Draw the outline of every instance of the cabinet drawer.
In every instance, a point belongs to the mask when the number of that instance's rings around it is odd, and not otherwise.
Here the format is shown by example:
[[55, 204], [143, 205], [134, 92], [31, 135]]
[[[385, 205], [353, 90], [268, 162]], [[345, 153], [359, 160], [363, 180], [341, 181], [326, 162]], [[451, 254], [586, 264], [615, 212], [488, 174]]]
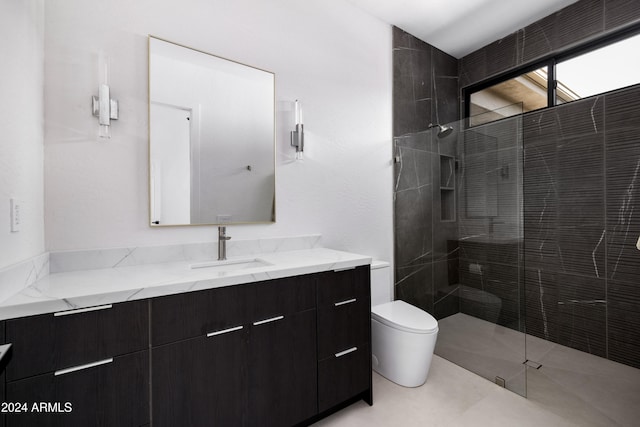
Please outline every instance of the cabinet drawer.
[[202, 336], [210, 333], [235, 327], [246, 323], [248, 293], [245, 285], [237, 285], [155, 298], [151, 300], [151, 346], [157, 346], [190, 338]]
[[322, 412], [356, 395], [369, 389], [370, 385], [371, 371], [371, 359], [369, 347], [366, 344], [361, 347], [354, 347], [346, 349], [339, 353], [318, 363], [318, 400], [319, 412]]
[[321, 360], [331, 356], [338, 352], [348, 348], [369, 342], [370, 330], [370, 304], [367, 298], [359, 297], [347, 300], [345, 303], [337, 302], [338, 305], [326, 306], [318, 309], [318, 359]]
[[22, 318], [6, 321], [6, 341], [13, 343], [13, 357], [6, 369], [7, 380], [9, 381], [75, 366], [148, 348], [148, 301], [135, 301], [131, 302]]
[[[139, 426], [149, 422], [148, 363], [148, 350], [114, 358], [111, 362], [60, 375], [50, 373], [6, 383], [7, 402], [18, 402], [27, 404], [29, 411], [24, 413], [7, 414], [7, 427], [22, 426], [133, 426]], [[59, 405], [54, 412], [41, 412], [31, 411], [33, 404], [41, 402]]]
[[318, 298], [318, 307], [329, 305], [330, 306], [336, 303], [358, 297], [364, 298], [365, 297], [370, 299], [370, 267], [367, 265], [348, 270], [322, 273], [319, 277], [317, 288]]
[[314, 276], [310, 275], [303, 275], [286, 278], [272, 280], [245, 285], [250, 295], [248, 301], [250, 309], [248, 315], [248, 322], [254, 322], [259, 321], [276, 316], [285, 315], [301, 312], [316, 308], [316, 289]]

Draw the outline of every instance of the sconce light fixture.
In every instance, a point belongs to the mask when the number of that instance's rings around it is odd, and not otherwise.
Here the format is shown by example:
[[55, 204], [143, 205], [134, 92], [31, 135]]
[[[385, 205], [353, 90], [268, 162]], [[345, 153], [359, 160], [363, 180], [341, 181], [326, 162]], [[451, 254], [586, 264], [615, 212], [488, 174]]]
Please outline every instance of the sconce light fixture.
[[100, 71], [104, 73], [102, 77], [103, 83], [100, 84], [98, 96], [92, 96], [92, 112], [93, 116], [97, 117], [99, 121], [99, 138], [110, 138], [110, 120], [117, 120], [119, 116], [118, 107], [118, 101], [110, 98], [110, 88], [108, 84], [108, 60], [101, 55], [99, 59], [100, 64], [99, 65]]
[[304, 128], [302, 114], [302, 109], [298, 100], [295, 100], [295, 130], [291, 132], [291, 146], [296, 147], [296, 159], [298, 160], [303, 159], [304, 145]]

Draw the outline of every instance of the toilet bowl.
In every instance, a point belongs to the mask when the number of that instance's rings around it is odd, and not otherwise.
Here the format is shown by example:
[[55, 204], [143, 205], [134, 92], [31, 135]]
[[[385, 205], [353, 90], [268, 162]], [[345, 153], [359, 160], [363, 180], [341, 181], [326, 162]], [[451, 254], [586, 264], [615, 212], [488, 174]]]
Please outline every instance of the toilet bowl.
[[432, 316], [422, 310], [403, 301], [397, 300], [372, 307], [372, 361], [373, 369], [386, 378], [400, 385], [407, 387], [417, 387], [425, 383], [428, 375], [437, 337], [438, 323]]
[[391, 280], [391, 269], [388, 262], [381, 261], [374, 261], [371, 266], [371, 348], [373, 369], [381, 375], [397, 384], [407, 387], [418, 387], [426, 382], [438, 332], [438, 322], [428, 313], [403, 301], [393, 301], [393, 284]]

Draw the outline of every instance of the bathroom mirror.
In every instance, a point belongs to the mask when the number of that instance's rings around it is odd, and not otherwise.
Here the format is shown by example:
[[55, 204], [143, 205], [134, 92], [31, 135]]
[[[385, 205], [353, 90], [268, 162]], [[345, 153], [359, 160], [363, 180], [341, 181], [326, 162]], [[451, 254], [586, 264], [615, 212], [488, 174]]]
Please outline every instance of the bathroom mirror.
[[150, 221], [152, 226], [183, 225], [208, 225], [275, 222], [275, 75], [269, 72], [150, 36], [149, 41], [149, 174]]

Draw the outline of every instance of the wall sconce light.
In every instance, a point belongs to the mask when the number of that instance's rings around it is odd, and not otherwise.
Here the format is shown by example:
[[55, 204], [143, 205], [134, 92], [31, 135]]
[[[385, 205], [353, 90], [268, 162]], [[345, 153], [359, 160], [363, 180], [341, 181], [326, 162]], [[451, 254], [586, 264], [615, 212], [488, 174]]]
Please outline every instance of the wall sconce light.
[[118, 101], [110, 98], [110, 88], [108, 84], [108, 60], [102, 55], [99, 56], [99, 69], [104, 73], [102, 77], [104, 83], [100, 83], [98, 96], [92, 96], [92, 112], [93, 116], [97, 117], [99, 121], [99, 137], [107, 139], [111, 137], [110, 132], [110, 121], [119, 119], [118, 105]]
[[302, 109], [298, 100], [295, 100], [295, 121], [296, 123], [294, 131], [291, 131], [291, 146], [296, 147], [296, 159], [299, 160], [303, 159], [304, 145], [304, 130], [302, 114]]

